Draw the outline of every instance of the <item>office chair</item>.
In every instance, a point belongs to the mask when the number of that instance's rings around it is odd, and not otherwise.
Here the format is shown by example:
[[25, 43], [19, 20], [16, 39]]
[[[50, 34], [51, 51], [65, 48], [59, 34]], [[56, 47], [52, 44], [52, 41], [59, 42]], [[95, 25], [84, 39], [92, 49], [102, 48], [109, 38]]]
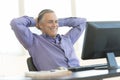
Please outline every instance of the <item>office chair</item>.
[[37, 71], [37, 70], [33, 62], [32, 57], [28, 57], [27, 60], [27, 64], [29, 71]]

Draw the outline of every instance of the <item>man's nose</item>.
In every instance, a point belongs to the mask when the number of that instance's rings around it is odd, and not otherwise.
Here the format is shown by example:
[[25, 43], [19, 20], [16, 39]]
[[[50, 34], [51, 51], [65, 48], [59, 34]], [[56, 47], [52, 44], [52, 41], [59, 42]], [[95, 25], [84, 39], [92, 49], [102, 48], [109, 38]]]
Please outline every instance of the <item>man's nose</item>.
[[58, 24], [54, 22], [53, 25], [54, 27], [58, 26]]

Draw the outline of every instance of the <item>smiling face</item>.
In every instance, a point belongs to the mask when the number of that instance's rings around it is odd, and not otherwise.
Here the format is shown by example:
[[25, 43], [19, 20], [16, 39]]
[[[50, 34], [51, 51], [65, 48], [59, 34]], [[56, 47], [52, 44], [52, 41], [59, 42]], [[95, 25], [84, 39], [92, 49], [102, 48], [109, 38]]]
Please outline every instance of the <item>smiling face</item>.
[[51, 13], [45, 13], [43, 16], [41, 21], [39, 21], [38, 25], [41, 30], [43, 34], [46, 34], [51, 37], [56, 37], [58, 29], [58, 20], [54, 12], [49, 12]]

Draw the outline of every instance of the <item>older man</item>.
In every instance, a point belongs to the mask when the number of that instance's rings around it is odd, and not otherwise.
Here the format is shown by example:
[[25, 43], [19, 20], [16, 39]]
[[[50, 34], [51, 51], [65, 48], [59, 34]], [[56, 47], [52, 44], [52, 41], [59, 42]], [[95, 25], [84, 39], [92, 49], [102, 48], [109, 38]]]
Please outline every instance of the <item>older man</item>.
[[[39, 70], [47, 70], [56, 69], [59, 67], [66, 67], [64, 68], [72, 67], [76, 67], [80, 66], [79, 61], [74, 51], [74, 47], [73, 46], [74, 44], [79, 38], [85, 28], [86, 20], [83, 18], [71, 17], [58, 19], [54, 11], [53, 11], [49, 9], [45, 9], [40, 12], [37, 18], [37, 19], [32, 18], [34, 17], [23, 16], [19, 18], [16, 18], [11, 21], [11, 26], [13, 30], [14, 31], [16, 36], [20, 42], [24, 47], [24, 48], [28, 50], [29, 53], [32, 58], [35, 65], [38, 71]], [[56, 32], [58, 32], [58, 28], [64, 26], [72, 27], [72, 29], [68, 31], [65, 35], [61, 35]], [[33, 33], [29, 30], [29, 27], [32, 27], [35, 26], [40, 30], [42, 31], [42, 34], [40, 35]]]

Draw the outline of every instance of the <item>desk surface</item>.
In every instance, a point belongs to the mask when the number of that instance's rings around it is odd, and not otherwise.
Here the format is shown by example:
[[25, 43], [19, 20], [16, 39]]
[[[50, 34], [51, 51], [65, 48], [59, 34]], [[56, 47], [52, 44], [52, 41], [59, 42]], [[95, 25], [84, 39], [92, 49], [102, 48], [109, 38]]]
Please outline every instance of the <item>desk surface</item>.
[[70, 76], [69, 76], [61, 78], [61, 79], [70, 80], [80, 80], [78, 79], [83, 80], [96, 80], [103, 79], [107, 78], [116, 77], [120, 76], [120, 70], [117, 70], [117, 72], [109, 73], [108, 70], [91, 70], [87, 71], [75, 72]]
[[[66, 80], [97, 80], [107, 78], [116, 77], [120, 76], [120, 69], [118, 70], [116, 70], [118, 71], [114, 73], [113, 71], [113, 73], [109, 73], [108, 70], [95, 70], [83, 71], [73, 72], [72, 75], [68, 76], [55, 79], [48, 79], [51, 80], [61, 80], [59, 79]], [[35, 80], [37, 79], [33, 78], [23, 76], [21, 77], [0, 77], [0, 80]], [[41, 80], [43, 80], [42, 78]]]

